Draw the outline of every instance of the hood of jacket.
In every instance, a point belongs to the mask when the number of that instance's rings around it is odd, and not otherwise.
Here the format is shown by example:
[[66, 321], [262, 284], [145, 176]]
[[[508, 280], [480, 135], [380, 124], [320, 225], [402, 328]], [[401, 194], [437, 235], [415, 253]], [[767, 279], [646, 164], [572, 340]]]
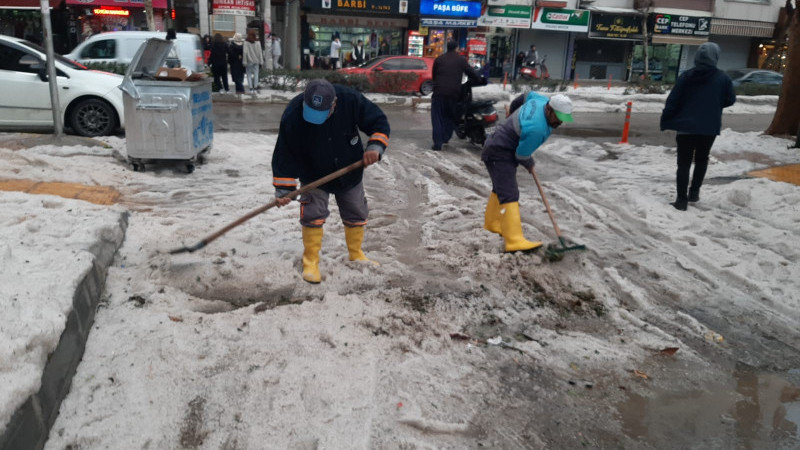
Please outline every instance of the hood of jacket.
[[720, 48], [716, 43], [710, 42], [706, 42], [698, 47], [695, 57], [695, 67], [689, 70], [687, 76], [694, 81], [703, 81], [708, 79], [711, 77], [718, 71], [717, 66], [720, 54]]

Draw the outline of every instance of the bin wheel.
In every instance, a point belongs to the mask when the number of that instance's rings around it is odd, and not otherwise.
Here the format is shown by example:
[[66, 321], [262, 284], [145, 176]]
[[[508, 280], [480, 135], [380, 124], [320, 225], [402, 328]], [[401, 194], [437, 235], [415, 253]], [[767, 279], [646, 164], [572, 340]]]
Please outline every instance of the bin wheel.
[[193, 173], [195, 169], [195, 165], [191, 163], [187, 163], [186, 166], [187, 173], [191, 174], [192, 173]]
[[199, 155], [197, 155], [197, 163], [200, 165], [202, 165], [206, 163], [206, 159], [205, 156]]
[[144, 172], [145, 170], [145, 165], [142, 163], [132, 163], [132, 167], [133, 171], [138, 172]]

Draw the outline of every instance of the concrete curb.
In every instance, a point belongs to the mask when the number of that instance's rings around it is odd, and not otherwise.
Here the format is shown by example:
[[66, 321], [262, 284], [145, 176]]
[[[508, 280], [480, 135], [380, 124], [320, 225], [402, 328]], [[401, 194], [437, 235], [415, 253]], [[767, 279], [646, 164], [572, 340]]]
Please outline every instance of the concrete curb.
[[28, 398], [17, 410], [10, 420], [6, 429], [0, 439], [0, 450], [42, 449], [47, 441], [50, 429], [57, 418], [60, 404], [69, 392], [72, 379], [82, 358], [100, 298], [103, 292], [108, 267], [112, 264], [117, 251], [123, 242], [128, 222], [128, 212], [120, 213], [118, 224], [123, 233], [114, 235], [117, 239], [105, 236], [88, 250], [95, 256], [92, 268], [78, 284], [73, 297], [73, 308], [68, 315], [65, 328], [54, 352], [50, 354], [42, 374], [40, 390]]

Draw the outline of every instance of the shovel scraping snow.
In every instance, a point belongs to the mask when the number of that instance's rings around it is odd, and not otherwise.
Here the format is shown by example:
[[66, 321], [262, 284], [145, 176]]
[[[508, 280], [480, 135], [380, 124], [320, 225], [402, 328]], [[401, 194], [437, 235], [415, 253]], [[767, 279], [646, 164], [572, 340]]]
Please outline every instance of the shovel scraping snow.
[[[169, 251], [170, 254], [177, 254], [187, 252], [193, 252], [203, 248], [208, 244], [234, 228], [242, 224], [248, 220], [276, 206], [278, 201], [275, 200], [250, 212], [191, 246], [186, 246]], [[283, 197], [292, 199], [352, 171], [363, 167], [363, 160], [360, 160], [347, 166], [302, 187]]]
[[548, 260], [555, 261], [562, 259], [564, 252], [576, 250], [586, 250], [586, 245], [576, 245], [568, 246], [560, 231], [545, 195], [540, 182], [533, 168], [531, 168], [531, 172], [550, 218], [557, 236], [559, 240], [560, 246], [554, 244], [548, 245], [546, 252], [546, 256]]

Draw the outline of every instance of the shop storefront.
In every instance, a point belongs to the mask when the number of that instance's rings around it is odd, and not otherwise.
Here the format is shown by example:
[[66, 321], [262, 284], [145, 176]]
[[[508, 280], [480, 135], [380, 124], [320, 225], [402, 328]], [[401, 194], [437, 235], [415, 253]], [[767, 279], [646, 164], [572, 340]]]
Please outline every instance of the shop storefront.
[[576, 65], [575, 50], [576, 39], [587, 41], [590, 17], [590, 12], [587, 10], [546, 7], [537, 6], [533, 11], [531, 30], [522, 32], [519, 49], [524, 52], [528, 50], [532, 44], [536, 44], [540, 59], [544, 59], [551, 78], [556, 79], [573, 79]]
[[423, 56], [436, 58], [446, 50], [446, 41], [455, 40], [461, 49], [466, 50], [468, 34], [467, 29], [477, 27], [477, 20], [481, 15], [481, 1], [434, 0], [420, 0], [419, 6], [420, 20], [420, 31], [427, 30]]
[[360, 39], [363, 43], [365, 51], [365, 59], [386, 55], [402, 55], [408, 52], [409, 11], [418, 5], [417, 0], [308, 0], [304, 5], [306, 25], [301, 26], [307, 32], [302, 40], [303, 50], [313, 51], [316, 56], [314, 66], [325, 68], [327, 59], [330, 54], [331, 43], [335, 37], [339, 37], [341, 43], [340, 58], [343, 67], [353, 64], [352, 51]]
[[498, 5], [490, 3], [478, 21], [479, 26], [488, 27], [492, 32], [485, 34], [488, 42], [487, 64], [490, 77], [503, 77], [505, 72], [509, 72], [509, 77], [513, 75], [514, 44], [516, 40], [516, 30], [531, 28], [531, 20], [532, 8], [527, 5], [502, 4]]
[[[92, 35], [104, 32], [129, 30], [148, 30], [148, 26], [143, 2], [139, 0], [66, 0], [68, 19], [70, 23], [70, 39], [75, 39], [77, 44]], [[155, 26], [155, 31], [165, 31], [164, 21], [166, 17], [167, 0], [152, 0], [153, 11]]]
[[600, 79], [626, 80], [629, 71], [628, 64], [634, 43], [639, 43], [643, 40], [642, 17], [636, 10], [626, 10], [627, 13], [611, 12], [595, 7], [591, 11], [589, 30], [586, 39], [576, 39], [574, 47], [575, 73], [580, 79]]
[[[648, 60], [647, 71], [652, 79], [674, 84], [681, 70], [687, 68], [682, 66], [682, 53], [685, 46], [697, 46], [708, 41], [711, 28], [711, 17], [700, 17], [662, 13], [649, 14], [648, 21], [648, 27], [651, 38], [647, 54]], [[645, 67], [645, 55], [643, 43], [635, 43], [631, 55], [629, 69], [629, 79], [644, 77]]]
[[[0, 34], [22, 38], [38, 44], [42, 44], [42, 36], [41, 4], [39, 0], [5, 0], [0, 3]], [[49, 0], [54, 45], [56, 53], [65, 53], [75, 45], [70, 46], [68, 36], [68, 27], [66, 11], [63, 5], [63, 0]]]

